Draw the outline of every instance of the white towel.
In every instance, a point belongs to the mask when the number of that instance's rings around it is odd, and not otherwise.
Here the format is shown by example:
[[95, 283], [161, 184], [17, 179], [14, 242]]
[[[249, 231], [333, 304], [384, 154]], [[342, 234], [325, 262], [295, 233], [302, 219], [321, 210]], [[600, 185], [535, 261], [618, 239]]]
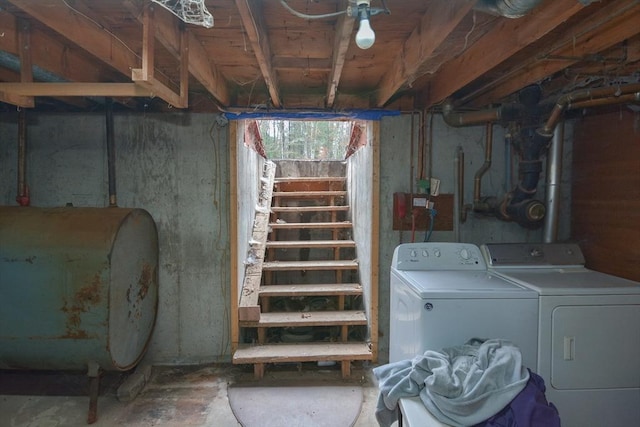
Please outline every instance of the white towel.
[[376, 414], [379, 424], [384, 427], [389, 426], [397, 419], [397, 406], [399, 398], [419, 395], [428, 410], [441, 422], [455, 426], [467, 426], [476, 424], [486, 420], [507, 406], [526, 385], [529, 378], [529, 371], [523, 366], [519, 349], [509, 341], [498, 339], [481, 340], [473, 339], [463, 345], [435, 351], [429, 350], [411, 360], [400, 361], [375, 368], [373, 372], [379, 383], [380, 392]]

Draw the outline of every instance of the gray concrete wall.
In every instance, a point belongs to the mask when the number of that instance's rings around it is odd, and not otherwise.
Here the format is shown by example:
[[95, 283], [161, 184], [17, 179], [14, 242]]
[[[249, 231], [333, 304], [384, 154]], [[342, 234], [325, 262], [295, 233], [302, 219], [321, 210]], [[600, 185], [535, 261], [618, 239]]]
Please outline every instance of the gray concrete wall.
[[243, 128], [245, 121], [240, 121], [238, 123], [237, 142], [236, 140], [237, 148], [238, 163], [237, 170], [237, 206], [232, 209], [232, 214], [237, 216], [238, 232], [237, 257], [238, 261], [237, 270], [237, 275], [238, 281], [236, 285], [238, 292], [238, 298], [240, 297], [245, 273], [245, 262], [249, 254], [249, 241], [251, 240], [255, 215], [255, 211], [259, 197], [259, 193], [261, 186], [260, 180], [263, 172], [263, 168], [266, 160], [255, 151], [244, 144], [244, 135]]
[[[158, 226], [160, 249], [159, 281], [160, 285], [158, 318], [147, 357], [153, 363], [190, 363], [229, 359], [229, 229], [229, 185], [227, 128], [215, 126], [214, 115], [182, 114], [116, 114], [114, 120], [117, 160], [116, 171], [119, 206], [144, 208], [150, 212]], [[70, 202], [77, 206], [106, 206], [108, 201], [107, 182], [105, 120], [103, 114], [29, 114], [28, 131], [28, 158], [27, 181], [30, 187], [33, 206], [60, 206]], [[15, 205], [17, 128], [15, 117], [4, 114], [0, 120], [1, 159], [0, 204]]]
[[[357, 246], [356, 253], [359, 264], [359, 283], [363, 286], [364, 298], [364, 305], [368, 320], [371, 319], [371, 301], [372, 289], [371, 272], [374, 267], [371, 262], [372, 240], [372, 224], [371, 213], [373, 208], [372, 191], [371, 183], [373, 174], [373, 158], [374, 152], [372, 142], [372, 127], [369, 122], [366, 130], [367, 144], [347, 159], [347, 177], [351, 220], [353, 224], [353, 238]], [[370, 334], [377, 331], [369, 331]]]

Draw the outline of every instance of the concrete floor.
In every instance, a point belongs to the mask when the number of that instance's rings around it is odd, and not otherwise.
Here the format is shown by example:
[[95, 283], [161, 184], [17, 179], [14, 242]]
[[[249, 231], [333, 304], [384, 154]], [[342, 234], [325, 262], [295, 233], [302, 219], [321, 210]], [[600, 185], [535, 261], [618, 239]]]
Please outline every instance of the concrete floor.
[[[235, 427], [240, 425], [233, 414], [227, 396], [227, 386], [232, 385], [277, 385], [281, 382], [307, 384], [338, 385], [359, 385], [364, 393], [361, 412], [354, 427], [373, 427], [378, 425], [374, 414], [378, 391], [373, 381], [370, 367], [353, 366], [351, 379], [341, 379], [339, 365], [335, 368], [318, 368], [313, 365], [279, 367], [268, 367], [264, 379], [257, 383], [253, 377], [251, 368], [226, 365], [208, 365], [203, 366], [165, 366], [147, 367], [139, 366], [134, 374], [106, 373], [101, 377], [100, 396], [98, 402], [98, 419], [94, 426], [101, 427], [123, 426], [142, 427], [158, 426], [169, 427], [211, 426], [222, 427]], [[0, 427], [63, 427], [86, 426], [89, 401], [87, 396], [88, 382], [87, 377], [80, 373], [69, 373], [0, 371]], [[126, 399], [129, 394], [137, 395], [132, 399]]]

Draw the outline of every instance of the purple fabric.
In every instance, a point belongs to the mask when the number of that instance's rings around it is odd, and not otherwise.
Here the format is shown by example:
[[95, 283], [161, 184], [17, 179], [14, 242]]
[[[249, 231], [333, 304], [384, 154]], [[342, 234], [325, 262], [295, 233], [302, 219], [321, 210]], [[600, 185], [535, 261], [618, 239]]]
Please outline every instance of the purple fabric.
[[508, 406], [492, 417], [482, 423], [477, 424], [472, 427], [561, 427], [560, 417], [557, 410], [552, 403], [547, 402], [545, 395], [545, 387], [544, 380], [536, 374], [530, 371], [530, 379], [525, 387], [512, 401]]

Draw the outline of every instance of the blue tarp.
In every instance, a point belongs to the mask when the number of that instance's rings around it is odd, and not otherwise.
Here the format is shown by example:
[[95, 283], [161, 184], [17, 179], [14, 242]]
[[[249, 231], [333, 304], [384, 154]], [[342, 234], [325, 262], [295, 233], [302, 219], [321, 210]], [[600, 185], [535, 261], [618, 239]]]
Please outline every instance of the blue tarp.
[[388, 116], [396, 116], [400, 115], [400, 111], [394, 110], [349, 110], [336, 112], [326, 111], [311, 111], [307, 110], [298, 112], [289, 110], [290, 111], [263, 111], [234, 113], [228, 112], [224, 114], [227, 119], [232, 120], [248, 119], [263, 120], [274, 120], [278, 119], [297, 120], [379, 120], [383, 117]]

